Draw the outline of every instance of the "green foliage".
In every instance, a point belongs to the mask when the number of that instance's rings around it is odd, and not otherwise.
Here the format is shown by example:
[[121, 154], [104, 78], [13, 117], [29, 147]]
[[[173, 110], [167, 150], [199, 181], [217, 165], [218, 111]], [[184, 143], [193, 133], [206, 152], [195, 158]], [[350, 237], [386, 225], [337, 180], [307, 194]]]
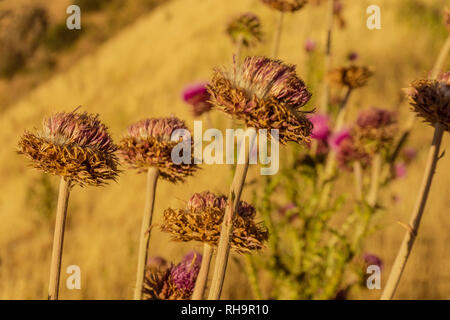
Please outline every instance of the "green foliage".
[[49, 220], [53, 217], [56, 209], [57, 195], [58, 194], [57, 189], [52, 182], [50, 175], [46, 174], [41, 174], [39, 178], [35, 179], [32, 184], [29, 188], [27, 194], [27, 202], [30, 202], [30, 207], [35, 208], [44, 219]]
[[50, 50], [55, 51], [60, 51], [72, 47], [76, 42], [82, 34], [86, 28], [79, 29], [81, 30], [76, 29], [72, 30], [68, 29], [64, 20], [50, 28], [45, 36], [44, 41], [45, 46]]

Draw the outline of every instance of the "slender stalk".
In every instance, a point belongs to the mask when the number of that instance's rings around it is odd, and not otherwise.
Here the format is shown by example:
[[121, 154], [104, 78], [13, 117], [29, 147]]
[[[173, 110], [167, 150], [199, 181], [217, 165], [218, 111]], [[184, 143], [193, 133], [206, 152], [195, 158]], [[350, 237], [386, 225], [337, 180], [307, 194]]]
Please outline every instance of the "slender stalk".
[[380, 183], [380, 177], [382, 169], [382, 158], [381, 156], [378, 152], [374, 157], [372, 163], [372, 172], [371, 177], [370, 188], [367, 200], [367, 203], [372, 207], [376, 206], [375, 205], [377, 200], [379, 187]]
[[250, 255], [246, 255], [245, 257], [246, 261], [246, 267], [250, 285], [251, 287], [254, 299], [258, 300], [262, 300], [262, 296], [261, 289], [258, 282], [255, 266], [251, 256]]
[[70, 189], [70, 181], [67, 180], [61, 176], [60, 182], [58, 200], [55, 224], [52, 253], [49, 283], [48, 300], [58, 300], [60, 276], [63, 247], [65, 226], [68, 204]]
[[229, 198], [222, 225], [221, 234], [219, 240], [215, 264], [211, 287], [209, 293], [208, 300], [216, 300], [220, 299], [226, 271], [230, 249], [230, 242], [232, 234], [233, 223], [238, 207], [249, 165], [249, 152], [251, 149], [256, 136], [256, 130], [252, 130], [249, 136], [249, 148], [245, 148], [246, 146], [245, 141], [242, 141], [240, 155], [244, 155], [244, 163], [239, 164], [236, 166], [236, 170], [230, 190]]
[[236, 46], [236, 50], [235, 57], [237, 65], [239, 66], [241, 61], [242, 50], [244, 42], [242, 34], [241, 36], [240, 34], [237, 40]]
[[383, 300], [390, 300], [394, 295], [412, 249], [426, 204], [428, 196], [431, 186], [437, 163], [439, 159], [439, 152], [444, 130], [443, 129], [442, 125], [436, 123], [435, 128], [434, 136], [430, 147], [422, 183], [416, 203], [411, 216], [410, 225], [411, 230], [405, 235], [400, 248], [398, 252], [381, 298]]
[[191, 300], [202, 300], [203, 298], [207, 282], [210, 267], [210, 263], [212, 258], [213, 253], [213, 249], [210, 245], [205, 243], [203, 250], [202, 261], [198, 275]]
[[326, 76], [331, 67], [331, 58], [332, 36], [334, 23], [333, 19], [334, 15], [334, 5], [333, 0], [328, 0], [327, 7], [328, 14], [327, 16], [326, 49], [325, 53], [324, 74], [323, 90], [322, 97], [322, 109], [324, 113], [328, 113], [329, 95], [329, 84]]
[[145, 273], [145, 269], [147, 260], [148, 246], [150, 241], [151, 229], [153, 214], [157, 182], [159, 175], [159, 169], [152, 167], [147, 170], [146, 203], [141, 227], [139, 248], [138, 255], [138, 260], [136, 280], [136, 285], [134, 295], [134, 300], [141, 300], [142, 294], [142, 290]]
[[359, 161], [355, 161], [353, 164], [353, 168], [355, 181], [355, 189], [356, 199], [359, 201], [361, 201], [363, 197], [362, 194], [363, 190], [363, 188], [362, 167], [360, 162]]
[[[332, 149], [328, 154], [325, 164], [324, 176], [322, 178], [321, 185], [323, 186], [319, 202], [319, 206], [323, 208], [325, 207], [330, 195], [332, 184], [328, 181], [332, 176], [335, 169], [336, 159], [336, 152]], [[345, 121], [345, 117], [347, 112], [347, 105], [353, 89], [349, 88], [348, 89], [345, 96], [341, 103], [335, 125], [334, 131], [336, 132], [342, 129], [344, 125]]]
[[280, 44], [281, 36], [283, 27], [284, 13], [285, 12], [279, 11], [278, 14], [277, 23], [275, 33], [273, 50], [272, 55], [273, 58], [277, 58], [278, 57]]

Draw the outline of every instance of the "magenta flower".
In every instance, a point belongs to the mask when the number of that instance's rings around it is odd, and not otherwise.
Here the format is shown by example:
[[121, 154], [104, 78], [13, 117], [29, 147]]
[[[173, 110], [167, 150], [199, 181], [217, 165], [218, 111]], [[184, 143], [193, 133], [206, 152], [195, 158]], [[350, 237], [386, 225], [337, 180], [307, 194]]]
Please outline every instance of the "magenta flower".
[[359, 56], [357, 52], [352, 51], [352, 53], [351, 51], [348, 55], [348, 60], [352, 62], [356, 61], [357, 60]]
[[320, 140], [325, 140], [328, 138], [330, 131], [329, 119], [328, 116], [320, 114], [316, 114], [312, 116], [309, 119], [313, 125], [313, 129], [311, 134], [311, 138], [313, 139]]
[[363, 259], [367, 266], [373, 265], [377, 265], [381, 270], [383, 267], [383, 263], [381, 259], [377, 256], [373, 254], [369, 253], [364, 253], [363, 258]]
[[329, 145], [332, 149], [336, 151], [344, 140], [350, 138], [350, 130], [348, 129], [342, 129], [341, 131], [334, 133], [329, 137], [328, 141]]
[[306, 52], [310, 53], [314, 51], [315, 50], [317, 45], [316, 42], [311, 39], [307, 39], [305, 43], [305, 46], [304, 47]]
[[396, 178], [402, 178], [406, 176], [407, 168], [406, 170], [406, 165], [403, 163], [399, 163], [395, 165], [395, 174]]
[[172, 282], [178, 290], [182, 290], [191, 293], [193, 291], [202, 260], [202, 255], [195, 252], [191, 252], [186, 255], [180, 263], [171, 269], [170, 276]]
[[202, 83], [198, 83], [192, 84], [185, 88], [182, 93], [182, 97], [185, 102], [191, 105], [194, 116], [199, 116], [206, 112], [210, 111], [212, 109], [212, 105], [209, 103], [210, 95], [208, 92], [206, 87], [207, 83]]
[[408, 163], [412, 162], [416, 157], [417, 155], [417, 151], [415, 148], [409, 147], [411, 148], [405, 148], [402, 155], [405, 162]]

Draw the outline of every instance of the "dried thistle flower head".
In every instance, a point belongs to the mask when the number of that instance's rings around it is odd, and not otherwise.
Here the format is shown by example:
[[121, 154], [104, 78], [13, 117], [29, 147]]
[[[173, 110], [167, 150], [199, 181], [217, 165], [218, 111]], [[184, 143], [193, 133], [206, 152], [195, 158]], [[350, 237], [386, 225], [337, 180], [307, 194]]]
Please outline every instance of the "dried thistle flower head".
[[343, 67], [332, 70], [327, 75], [329, 80], [334, 83], [341, 86], [345, 86], [351, 89], [355, 89], [366, 85], [369, 79], [373, 74], [373, 69], [363, 66], [357, 66], [353, 65], [348, 67]]
[[414, 111], [427, 122], [433, 126], [437, 123], [440, 123], [443, 127], [445, 131], [450, 131], [450, 71], [449, 71], [438, 76], [437, 80], [427, 80], [423, 79], [414, 81], [408, 91], [409, 99]]
[[190, 85], [184, 89], [182, 94], [183, 100], [191, 106], [194, 116], [200, 116], [204, 113], [208, 112], [212, 109], [212, 105], [209, 101], [210, 97], [206, 87], [206, 83], [196, 83]]
[[308, 1], [306, 0], [262, 0], [262, 2], [276, 10], [284, 12], [293, 12], [297, 11], [301, 9], [306, 5]]
[[337, 149], [336, 157], [338, 164], [340, 168], [345, 170], [352, 171], [353, 169], [353, 163], [357, 161], [360, 162], [363, 167], [367, 166], [371, 162], [371, 157], [359, 144], [355, 143], [353, 136], [349, 136], [349, 137], [341, 141]]
[[[164, 213], [164, 221], [161, 227], [162, 231], [170, 233], [174, 241], [200, 241], [215, 246], [218, 244], [221, 230], [221, 226], [227, 204], [227, 197], [220, 195], [216, 195], [208, 191], [194, 194], [189, 201], [186, 209], [167, 209]], [[234, 223], [231, 245], [234, 250], [243, 253], [264, 248], [264, 242], [268, 240], [268, 233], [263, 225], [254, 221], [256, 211], [254, 207], [242, 200], [238, 207], [238, 211]]]
[[311, 123], [300, 109], [309, 101], [311, 94], [307, 89], [305, 83], [296, 75], [295, 66], [285, 64], [278, 60], [255, 56], [256, 57], [247, 57], [242, 65], [238, 67], [235, 62], [232, 71], [215, 70], [212, 81], [208, 88], [211, 94], [211, 102], [220, 109], [238, 119], [244, 121], [250, 127], [257, 129], [279, 129], [279, 141], [284, 144], [289, 141], [302, 142], [308, 142], [312, 127]]
[[202, 255], [195, 252], [191, 252], [186, 255], [179, 264], [175, 266], [171, 263], [170, 267], [158, 268], [148, 268], [146, 272], [144, 280], [143, 297], [144, 300], [188, 300], [192, 295], [193, 291], [200, 267], [202, 259]]
[[252, 13], [245, 13], [236, 17], [232, 20], [229, 23], [226, 30], [227, 33], [230, 37], [234, 44], [238, 42], [238, 41], [242, 41], [242, 44], [247, 47], [251, 47], [256, 45], [262, 41], [262, 36], [263, 36], [260, 19]]
[[397, 129], [397, 120], [395, 114], [389, 110], [373, 107], [361, 111], [358, 116], [356, 124], [352, 129], [352, 135], [354, 138], [355, 143], [359, 144], [361, 148], [370, 154], [376, 153], [387, 149], [393, 143]]
[[[176, 164], [172, 161], [171, 154], [173, 148], [184, 139], [180, 137], [180, 141], [171, 141], [172, 134], [178, 129], [188, 130], [184, 122], [176, 117], [171, 117], [167, 118], [161, 118], [145, 119], [137, 122], [129, 126], [127, 133], [122, 139], [119, 144], [119, 152], [120, 158], [132, 168], [142, 172], [150, 167], [154, 167], [158, 168], [162, 178], [172, 182], [182, 182], [187, 176], [191, 176], [199, 167], [194, 163], [193, 158], [190, 164]], [[185, 141], [185, 143], [192, 143], [192, 141]]]
[[26, 131], [19, 141], [19, 153], [24, 155], [31, 160], [32, 166], [45, 172], [63, 177], [80, 186], [89, 185], [97, 186], [106, 184], [108, 180], [116, 180], [118, 173], [118, 160], [115, 154], [117, 148], [109, 134], [106, 126], [98, 120], [98, 115], [74, 112], [68, 113], [57, 113], [49, 118], [44, 120], [42, 129], [35, 134]]

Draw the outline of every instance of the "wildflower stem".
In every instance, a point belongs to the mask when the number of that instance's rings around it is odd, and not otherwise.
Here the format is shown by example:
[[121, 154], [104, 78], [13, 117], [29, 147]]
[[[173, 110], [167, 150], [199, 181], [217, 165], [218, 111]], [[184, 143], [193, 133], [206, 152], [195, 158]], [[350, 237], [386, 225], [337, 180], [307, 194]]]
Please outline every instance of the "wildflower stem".
[[360, 201], [362, 200], [363, 183], [362, 176], [362, 169], [361, 164], [359, 161], [355, 161], [353, 164], [353, 168], [355, 180], [355, 191], [357, 200]]
[[66, 220], [70, 188], [70, 181], [65, 179], [64, 177], [61, 177], [60, 182], [58, 200], [55, 224], [53, 243], [51, 262], [49, 285], [48, 300], [58, 300], [61, 265], [63, 247], [65, 224]]
[[372, 161], [372, 172], [371, 177], [370, 188], [367, 200], [368, 204], [372, 207], [374, 207], [376, 203], [377, 199], [380, 182], [380, 177], [382, 169], [382, 158], [381, 156], [378, 152], [374, 157]]
[[195, 285], [192, 297], [192, 300], [201, 300], [203, 299], [208, 277], [210, 267], [210, 263], [212, 258], [213, 252], [213, 248], [209, 244], [205, 243], [203, 249], [202, 262], [200, 268]]
[[439, 159], [439, 152], [444, 130], [442, 125], [436, 122], [434, 136], [429, 151], [428, 158], [420, 190], [410, 221], [410, 229], [404, 237], [402, 244], [398, 252], [381, 298], [383, 300], [388, 300], [392, 299], [398, 286], [401, 277], [414, 243], [425, 207], [435, 171], [437, 163]]
[[233, 223], [238, 207], [249, 165], [249, 152], [252, 148], [256, 135], [256, 130], [250, 128], [249, 141], [249, 148], [246, 148], [245, 139], [241, 144], [241, 149], [239, 155], [244, 155], [244, 161], [238, 161], [238, 162], [228, 198], [228, 202], [223, 220], [221, 232], [218, 245], [216, 258], [213, 276], [210, 290], [208, 300], [216, 300], [220, 299], [226, 271], [230, 249], [230, 242], [232, 234]]
[[255, 266], [251, 256], [250, 255], [246, 255], [245, 257], [246, 261], [246, 267], [250, 285], [251, 287], [254, 299], [258, 300], [262, 300], [262, 296], [261, 289], [258, 282]]
[[328, 0], [328, 13], [327, 22], [326, 43], [325, 60], [324, 67], [325, 71], [324, 74], [325, 74], [323, 86], [322, 101], [322, 109], [324, 113], [328, 113], [329, 95], [329, 84], [326, 75], [331, 67], [331, 52], [332, 38], [333, 28], [334, 22], [333, 24], [334, 11], [333, 13], [334, 7], [333, 0]]
[[159, 175], [159, 169], [152, 167], [147, 170], [146, 203], [141, 227], [139, 248], [138, 255], [138, 262], [136, 280], [136, 285], [134, 295], [134, 300], [141, 300], [142, 296], [142, 290], [147, 259], [147, 255], [151, 232], [151, 227], [154, 207], [156, 186]]
[[238, 66], [240, 65], [241, 61], [242, 50], [244, 42], [244, 39], [242, 35], [239, 35], [237, 40], [236, 47], [236, 52], [235, 56], [236, 62]]
[[[330, 180], [332, 176], [335, 169], [336, 159], [336, 152], [333, 150], [331, 150], [328, 155], [325, 164], [324, 176], [322, 177], [322, 181], [321, 185], [323, 186], [319, 203], [320, 208], [324, 208], [328, 201], [330, 194], [332, 186]], [[351, 95], [352, 89], [349, 87], [343, 100], [340, 106], [338, 115], [336, 121], [334, 131], [336, 132], [342, 129], [345, 119], [347, 108], [347, 104]]]
[[280, 11], [278, 14], [277, 21], [277, 25], [275, 31], [274, 43], [273, 50], [272, 54], [273, 58], [277, 58], [279, 53], [279, 49], [282, 31], [283, 25], [284, 16], [284, 12]]

